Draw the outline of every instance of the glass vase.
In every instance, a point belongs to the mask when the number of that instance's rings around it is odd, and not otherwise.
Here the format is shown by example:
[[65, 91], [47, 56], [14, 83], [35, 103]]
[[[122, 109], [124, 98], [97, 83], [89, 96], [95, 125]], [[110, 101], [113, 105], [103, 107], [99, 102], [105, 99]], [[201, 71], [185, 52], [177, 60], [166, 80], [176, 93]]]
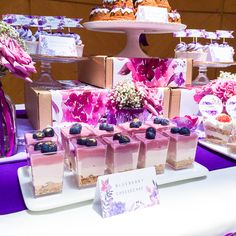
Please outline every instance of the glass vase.
[[5, 94], [3, 90], [1, 80], [0, 81], [0, 157], [9, 157], [17, 153], [17, 144], [16, 123], [16, 117], [15, 106], [12, 102], [9, 96], [5, 95]]

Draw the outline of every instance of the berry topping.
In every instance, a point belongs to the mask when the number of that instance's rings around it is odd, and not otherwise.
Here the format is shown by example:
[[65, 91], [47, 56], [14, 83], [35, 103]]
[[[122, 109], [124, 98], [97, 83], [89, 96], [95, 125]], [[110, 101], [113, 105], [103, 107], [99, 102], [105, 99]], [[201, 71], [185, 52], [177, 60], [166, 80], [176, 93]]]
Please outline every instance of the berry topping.
[[41, 151], [42, 153], [46, 153], [55, 152], [57, 151], [57, 147], [56, 143], [50, 142], [46, 142], [42, 144]]
[[231, 122], [231, 120], [230, 116], [227, 116], [229, 115], [222, 113], [224, 114], [220, 114], [216, 119], [217, 121], [226, 123]]
[[33, 133], [33, 139], [39, 140], [45, 138], [45, 136], [44, 132], [40, 131], [35, 131], [37, 132]]
[[35, 144], [34, 147], [34, 151], [38, 151], [42, 149], [43, 142], [39, 142]]
[[176, 127], [172, 127], [170, 131], [172, 134], [176, 134], [179, 133], [180, 129], [181, 128]]
[[146, 139], [155, 139], [156, 135], [156, 133], [148, 131], [150, 132], [147, 132], [146, 130]]
[[167, 119], [161, 119], [161, 125], [164, 126], [168, 126], [169, 124], [169, 120]]
[[121, 133], [117, 133], [113, 135], [113, 140], [119, 140], [121, 138], [122, 134]]
[[161, 122], [162, 118], [158, 117], [156, 117], [155, 119], [154, 117], [153, 123], [156, 124], [161, 124]]
[[87, 138], [86, 141], [85, 145], [89, 147], [93, 146], [97, 146], [97, 140], [94, 138]]
[[71, 134], [80, 134], [82, 129], [82, 128], [81, 124], [77, 123], [75, 124], [73, 124], [70, 129], [69, 132]]
[[185, 127], [183, 127], [179, 130], [179, 134], [187, 136], [191, 136], [190, 135], [191, 132], [189, 131], [191, 130]]
[[52, 129], [54, 128], [49, 127], [47, 129], [46, 127], [43, 131], [43, 132], [45, 135], [45, 137], [53, 137], [55, 134], [54, 130]]
[[122, 135], [119, 140], [119, 143], [122, 144], [129, 143], [130, 142], [130, 138], [128, 136], [124, 136]]
[[142, 124], [140, 121], [136, 122], [135, 123], [134, 121], [130, 123], [130, 128], [139, 128]]
[[80, 145], [86, 145], [86, 142], [87, 138], [80, 138], [78, 139], [77, 140], [77, 144]]
[[99, 130], [106, 130], [107, 124], [105, 123], [101, 123], [99, 126]]
[[156, 134], [156, 129], [152, 127], [150, 127], [146, 129], [146, 133], [149, 132]]
[[115, 131], [114, 130], [114, 129], [113, 125], [111, 125], [107, 124], [106, 127], [106, 129], [105, 130], [109, 132]]

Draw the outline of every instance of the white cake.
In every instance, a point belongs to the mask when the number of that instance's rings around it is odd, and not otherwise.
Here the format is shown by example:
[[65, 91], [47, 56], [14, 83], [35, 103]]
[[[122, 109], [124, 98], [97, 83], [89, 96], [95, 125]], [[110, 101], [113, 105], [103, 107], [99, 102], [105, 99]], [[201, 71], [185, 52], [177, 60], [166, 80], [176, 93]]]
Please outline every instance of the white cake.
[[139, 6], [137, 11], [136, 14], [136, 19], [137, 21], [154, 22], [167, 23], [168, 21], [168, 13], [167, 8], [164, 8], [152, 6]]

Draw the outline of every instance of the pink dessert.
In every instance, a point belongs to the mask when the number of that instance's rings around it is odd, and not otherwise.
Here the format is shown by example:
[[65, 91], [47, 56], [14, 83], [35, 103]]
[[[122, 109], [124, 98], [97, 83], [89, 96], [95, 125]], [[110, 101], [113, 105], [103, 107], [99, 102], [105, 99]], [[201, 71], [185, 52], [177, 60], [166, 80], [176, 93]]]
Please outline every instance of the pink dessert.
[[[167, 162], [171, 167], [177, 170], [177, 169], [181, 169], [191, 167], [195, 159], [197, 145], [198, 139], [198, 135], [195, 133], [184, 127], [180, 129], [175, 127], [176, 128], [173, 128], [169, 131], [164, 131], [163, 133], [164, 135], [169, 137], [170, 139], [169, 148], [168, 146]], [[183, 131], [178, 131], [178, 130], [182, 130]]]
[[119, 127], [111, 125], [104, 124], [105, 127], [102, 127], [103, 124], [100, 124], [99, 126], [93, 129], [94, 134], [99, 137], [112, 136], [117, 133], [120, 133], [121, 131], [121, 129]]
[[[71, 165], [73, 156], [71, 150], [73, 150], [72, 146], [70, 146], [70, 140], [74, 139], [75, 138], [86, 137], [94, 135], [92, 130], [87, 126], [89, 125], [76, 123], [71, 126], [62, 128], [61, 129], [61, 136], [63, 148], [65, 149], [65, 162], [66, 166], [70, 171], [72, 163]], [[70, 131], [72, 130], [73, 132]], [[77, 125], [79, 126], [76, 126]]]
[[91, 137], [87, 138], [73, 139], [71, 142], [74, 147], [75, 153], [73, 169], [74, 175], [75, 173], [76, 182], [78, 187], [82, 187], [95, 185], [98, 177], [105, 174], [104, 173], [104, 172], [106, 168], [105, 159], [106, 161], [107, 146], [103, 141], [98, 138], [94, 138]]
[[[51, 128], [47, 128], [44, 130], [49, 129], [50, 129], [52, 133], [51, 132], [49, 136], [47, 132], [40, 131], [40, 130], [29, 132], [31, 133], [25, 133], [25, 141], [26, 145], [33, 145], [40, 141], [47, 142], [49, 141], [56, 142], [58, 141], [58, 137], [57, 136], [54, 132], [54, 131], [52, 132], [53, 129]], [[46, 132], [46, 136], [45, 134]]]
[[154, 166], [157, 174], [160, 174], [164, 172], [167, 158], [167, 153], [169, 141], [169, 138], [164, 136], [160, 133], [156, 133], [153, 139], [149, 139], [145, 133], [135, 134], [136, 139], [137, 139], [141, 142], [138, 161], [138, 168], [141, 168], [150, 167]]
[[64, 166], [64, 154], [65, 154], [63, 150], [57, 150], [53, 152], [44, 153], [40, 150], [34, 150], [34, 146], [30, 145], [28, 148], [28, 152], [30, 160], [32, 176], [32, 180], [34, 192], [35, 197], [54, 193], [58, 193], [62, 191], [63, 184]]
[[[139, 151], [140, 145], [140, 141], [134, 139], [128, 136], [120, 135], [122, 134], [118, 134], [113, 137], [104, 137], [103, 139], [108, 145], [106, 161], [107, 167], [107, 172], [109, 173], [113, 173], [127, 171], [137, 169]], [[113, 139], [117, 139], [118, 140], [113, 140]]]
[[133, 120], [135, 121], [129, 122], [131, 123], [127, 122], [122, 124], [119, 124], [119, 126], [123, 131], [124, 132], [128, 133], [131, 136], [135, 134], [136, 133], [144, 133], [149, 126], [145, 124], [141, 124], [143, 123], [136, 119]]
[[169, 120], [164, 118], [157, 117], [152, 120], [147, 121], [145, 124], [156, 129], [157, 131], [161, 132], [169, 129], [175, 126], [171, 123], [170, 122]]

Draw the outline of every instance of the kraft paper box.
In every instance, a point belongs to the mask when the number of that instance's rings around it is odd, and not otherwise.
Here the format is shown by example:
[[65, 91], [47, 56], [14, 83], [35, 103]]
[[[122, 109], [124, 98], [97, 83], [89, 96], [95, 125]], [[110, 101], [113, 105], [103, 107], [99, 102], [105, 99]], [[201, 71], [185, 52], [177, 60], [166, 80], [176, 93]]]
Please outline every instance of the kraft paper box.
[[199, 107], [198, 103], [194, 100], [194, 95], [196, 94], [196, 90], [193, 88], [186, 89], [182, 88], [183, 89], [171, 89], [170, 101], [169, 114], [169, 118], [172, 118], [176, 116], [180, 116], [191, 115], [195, 116], [196, 115], [200, 115], [199, 111]]
[[90, 84], [98, 87], [105, 88], [113, 88], [118, 82], [126, 80], [131, 80], [143, 82], [147, 87], [183, 87], [191, 84], [192, 80], [192, 59], [170, 59], [148, 58], [145, 59], [141, 58], [121, 58], [117, 57], [97, 56], [91, 56], [88, 61], [83, 62], [79, 63], [79, 73], [78, 79], [82, 82]]
[[[85, 122], [92, 125], [97, 125], [102, 116], [108, 112], [107, 103], [109, 90], [105, 89], [100, 89], [90, 86], [86, 86], [82, 84], [82, 85], [76, 88], [64, 90], [50, 90], [52, 91], [43, 90], [25, 85], [25, 101], [27, 113], [30, 121], [34, 129], [42, 129], [49, 125], [65, 122]], [[155, 94], [155, 99], [160, 109], [160, 113], [167, 117], [169, 112], [170, 92], [169, 88], [154, 88], [152, 92]]]

